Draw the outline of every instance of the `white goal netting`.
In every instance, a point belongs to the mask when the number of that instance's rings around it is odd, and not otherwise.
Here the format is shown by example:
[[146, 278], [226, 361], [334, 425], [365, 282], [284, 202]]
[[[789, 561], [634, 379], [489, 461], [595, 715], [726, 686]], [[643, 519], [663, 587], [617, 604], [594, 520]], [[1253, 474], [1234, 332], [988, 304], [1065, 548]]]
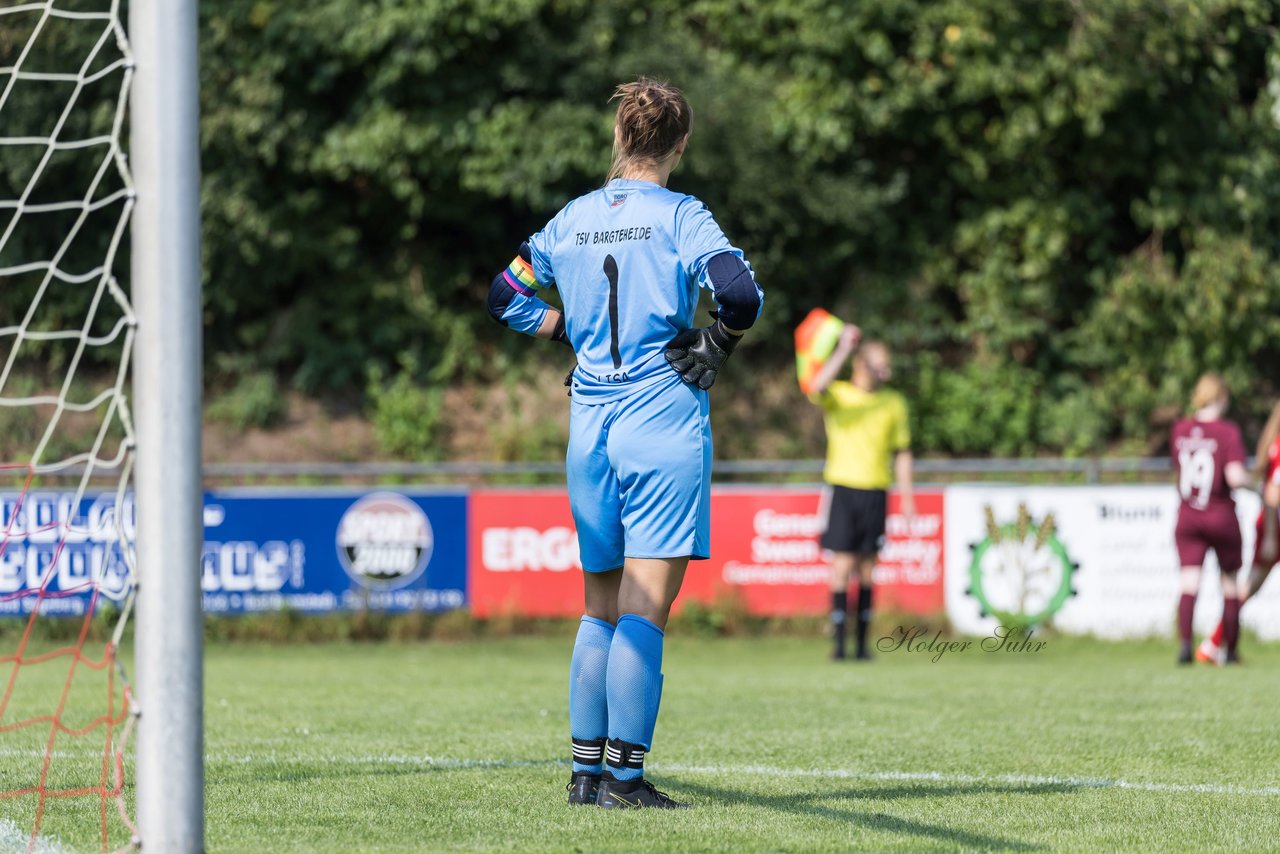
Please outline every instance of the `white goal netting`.
[[19, 836], [31, 851], [133, 846], [134, 832], [126, 801], [132, 696], [117, 652], [132, 604], [134, 523], [129, 485], [134, 441], [126, 385], [134, 337], [133, 309], [116, 276], [124, 279], [133, 188], [122, 141], [133, 66], [119, 0], [0, 1], [0, 846]]

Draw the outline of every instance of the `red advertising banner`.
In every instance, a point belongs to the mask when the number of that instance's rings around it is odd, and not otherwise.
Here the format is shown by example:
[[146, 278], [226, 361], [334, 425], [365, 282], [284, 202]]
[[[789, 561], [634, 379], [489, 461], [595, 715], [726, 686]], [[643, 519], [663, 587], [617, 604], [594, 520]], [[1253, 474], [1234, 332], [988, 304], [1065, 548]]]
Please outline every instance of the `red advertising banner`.
[[583, 587], [576, 532], [566, 490], [562, 489], [478, 490], [470, 494], [469, 570], [468, 577], [470, 608], [475, 616], [486, 617], [498, 614], [518, 614], [528, 616], [571, 616], [583, 612]]
[[875, 607], [881, 611], [894, 610], [910, 614], [935, 615], [945, 611], [944, 564], [944, 491], [916, 491], [916, 514], [912, 517], [902, 516], [899, 497], [895, 492], [889, 495], [886, 540], [873, 576], [876, 600]]
[[761, 489], [750, 491], [717, 491], [712, 498], [712, 559], [692, 567], [689, 574], [699, 576], [710, 582], [707, 599], [731, 594], [739, 598], [749, 613], [776, 615], [817, 614], [830, 610], [829, 569], [817, 540], [826, 521], [817, 515], [821, 498], [817, 490], [791, 491]]
[[[775, 489], [752, 491], [720, 491], [712, 497], [712, 560], [690, 568], [690, 575], [707, 573], [713, 576], [712, 595], [730, 591], [739, 596], [750, 613], [773, 615], [820, 614], [830, 609], [829, 567], [817, 541], [827, 520], [819, 516], [820, 493], [815, 490], [790, 492]], [[890, 494], [885, 545], [873, 576], [876, 609], [925, 614], [939, 613], [944, 609], [943, 580], [943, 493], [939, 491], [916, 492], [916, 515], [910, 519], [901, 515], [897, 493]]]
[[[752, 489], [719, 489], [712, 491], [712, 559], [691, 563], [678, 604], [690, 601], [711, 602], [723, 596], [738, 597], [750, 614], [779, 615], [823, 614], [830, 606], [827, 565], [817, 540], [826, 519], [817, 517], [820, 499], [818, 490]], [[576, 535], [565, 490], [530, 490], [479, 490], [471, 493], [469, 597], [473, 613], [480, 618], [507, 612], [531, 616], [571, 616], [582, 612], [582, 585]], [[877, 609], [929, 614], [943, 611], [943, 492], [925, 491], [916, 494], [917, 514], [909, 520], [899, 513], [897, 495], [890, 495], [886, 542], [874, 575]]]

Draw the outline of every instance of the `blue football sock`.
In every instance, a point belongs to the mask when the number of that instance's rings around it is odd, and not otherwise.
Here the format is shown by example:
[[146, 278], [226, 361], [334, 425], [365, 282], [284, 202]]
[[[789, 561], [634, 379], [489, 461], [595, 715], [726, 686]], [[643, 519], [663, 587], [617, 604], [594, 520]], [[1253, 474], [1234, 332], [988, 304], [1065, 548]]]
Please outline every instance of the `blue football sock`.
[[[653, 623], [639, 615], [625, 614], [619, 620], [610, 649], [607, 682], [609, 739], [641, 748], [640, 756], [651, 747], [662, 690], [661, 668], [664, 632]], [[642, 759], [638, 762], [632, 761], [622, 765], [610, 762], [608, 770], [620, 781], [643, 776]]]
[[581, 619], [571, 663], [571, 677], [569, 689], [569, 706], [571, 737], [573, 742], [573, 772], [602, 772], [604, 742], [608, 729], [606, 675], [611, 646], [615, 631], [614, 626], [606, 621], [584, 615]]

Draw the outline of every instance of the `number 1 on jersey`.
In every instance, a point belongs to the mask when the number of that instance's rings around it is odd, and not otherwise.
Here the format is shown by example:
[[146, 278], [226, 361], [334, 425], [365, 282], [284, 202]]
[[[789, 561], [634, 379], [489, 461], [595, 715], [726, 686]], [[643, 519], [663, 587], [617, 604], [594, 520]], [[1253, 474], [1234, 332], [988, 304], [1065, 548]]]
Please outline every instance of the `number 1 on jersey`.
[[609, 282], [609, 316], [611, 336], [611, 353], [615, 370], [621, 367], [621, 358], [619, 344], [618, 291], [618, 266], [612, 255], [605, 255], [603, 270]]

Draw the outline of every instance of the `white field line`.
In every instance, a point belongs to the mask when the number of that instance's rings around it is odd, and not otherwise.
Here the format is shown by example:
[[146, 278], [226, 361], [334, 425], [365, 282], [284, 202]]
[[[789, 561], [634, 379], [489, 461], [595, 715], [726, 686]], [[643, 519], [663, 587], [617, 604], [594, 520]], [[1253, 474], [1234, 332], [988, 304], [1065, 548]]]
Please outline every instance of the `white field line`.
[[[790, 768], [762, 765], [697, 765], [653, 762], [648, 765], [649, 769], [665, 774], [719, 775], [871, 781], [876, 782], [912, 782], [956, 784], [1047, 786], [1156, 792], [1268, 797], [1280, 796], [1280, 786], [1253, 787], [1211, 783], [1187, 784], [1127, 781], [1123, 779], [1021, 774], [977, 775], [931, 771], [863, 771], [839, 768], [814, 769]], [[210, 765], [365, 765], [443, 770], [546, 768], [568, 767], [568, 760], [519, 760], [433, 757], [429, 755], [373, 754], [359, 755], [267, 754], [233, 754], [211, 753], [205, 757]], [[0, 756], [43, 757], [43, 751], [0, 750]], [[55, 757], [73, 755], [55, 753]]]

